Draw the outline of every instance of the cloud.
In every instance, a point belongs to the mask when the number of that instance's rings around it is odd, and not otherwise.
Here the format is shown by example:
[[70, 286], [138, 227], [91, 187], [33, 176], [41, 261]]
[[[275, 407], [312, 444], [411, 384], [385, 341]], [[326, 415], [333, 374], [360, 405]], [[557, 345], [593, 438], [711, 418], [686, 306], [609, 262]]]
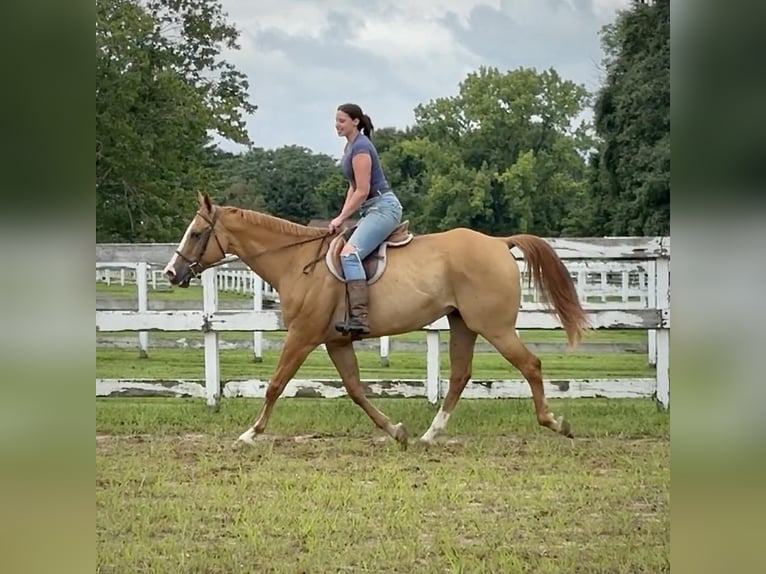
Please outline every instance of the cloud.
[[598, 67], [602, 56], [600, 44], [599, 32], [604, 23], [611, 20], [614, 11], [607, 10], [607, 5], [620, 6], [616, 1], [602, 0], [598, 6], [587, 0], [548, 0], [544, 2], [533, 2], [529, 0], [504, 0], [500, 9], [482, 6], [473, 9], [467, 25], [460, 25], [452, 18], [446, 18], [445, 23], [457, 38], [474, 53], [481, 55], [485, 63], [508, 69], [521, 66], [542, 69], [554, 67], [565, 77], [584, 84], [593, 90], [599, 82]]
[[[453, 95], [467, 73], [484, 64], [510, 70], [519, 66], [543, 68], [554, 67], [565, 77], [594, 88], [600, 80], [598, 67], [601, 57], [598, 29], [614, 18], [615, 10], [628, 5], [628, 0], [426, 0], [419, 3], [400, 0], [335, 0], [328, 2], [317, 0], [221, 0], [230, 20], [241, 32], [240, 49], [225, 56], [249, 77], [251, 99], [260, 109], [246, 122], [255, 145], [270, 148], [296, 144], [338, 157], [343, 146], [332, 128], [336, 106], [351, 100], [363, 106], [378, 127], [391, 126], [402, 128], [414, 122], [413, 108], [434, 98]], [[227, 142], [220, 143], [226, 149], [239, 149]]]

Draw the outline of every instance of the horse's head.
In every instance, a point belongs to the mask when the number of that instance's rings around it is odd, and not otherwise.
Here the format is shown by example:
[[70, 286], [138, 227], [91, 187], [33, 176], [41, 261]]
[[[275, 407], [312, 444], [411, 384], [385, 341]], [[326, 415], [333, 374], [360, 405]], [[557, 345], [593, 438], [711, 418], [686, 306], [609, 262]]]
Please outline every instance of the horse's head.
[[187, 287], [191, 279], [198, 276], [208, 267], [224, 258], [226, 254], [225, 247], [216, 231], [216, 225], [221, 208], [212, 204], [210, 197], [206, 194], [197, 193], [199, 208], [186, 230], [175, 253], [163, 270], [172, 285]]

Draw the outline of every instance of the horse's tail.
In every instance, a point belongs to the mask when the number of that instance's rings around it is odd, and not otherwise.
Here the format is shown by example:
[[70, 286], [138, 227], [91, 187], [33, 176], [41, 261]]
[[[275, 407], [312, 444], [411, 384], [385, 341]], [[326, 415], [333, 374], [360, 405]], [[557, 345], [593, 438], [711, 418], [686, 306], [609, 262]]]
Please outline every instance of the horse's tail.
[[567, 334], [570, 348], [575, 348], [580, 341], [584, 331], [590, 328], [585, 312], [581, 305], [573, 282], [569, 272], [553, 248], [545, 241], [537, 236], [526, 234], [518, 234], [503, 239], [509, 248], [516, 246], [522, 251], [530, 274], [530, 285], [533, 279], [541, 293], [543, 302], [550, 308], [551, 302], [555, 312]]

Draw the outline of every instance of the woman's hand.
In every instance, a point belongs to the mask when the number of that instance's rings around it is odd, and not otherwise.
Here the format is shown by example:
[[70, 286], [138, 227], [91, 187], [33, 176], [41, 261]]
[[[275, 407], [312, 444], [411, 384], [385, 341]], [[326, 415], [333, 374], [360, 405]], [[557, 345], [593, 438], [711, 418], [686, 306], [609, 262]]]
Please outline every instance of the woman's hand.
[[330, 221], [328, 227], [329, 233], [334, 233], [339, 230], [344, 223], [345, 219], [339, 216]]

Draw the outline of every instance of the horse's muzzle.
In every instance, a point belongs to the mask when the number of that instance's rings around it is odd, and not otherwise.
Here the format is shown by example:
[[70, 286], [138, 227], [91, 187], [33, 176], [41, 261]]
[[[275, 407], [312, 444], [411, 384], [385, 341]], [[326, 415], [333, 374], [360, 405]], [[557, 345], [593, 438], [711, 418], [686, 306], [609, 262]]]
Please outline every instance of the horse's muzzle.
[[171, 285], [180, 287], [181, 288], [188, 288], [192, 277], [191, 269], [186, 265], [179, 274], [173, 267], [169, 266], [164, 269], [164, 273], [167, 277]]
[[188, 288], [190, 283], [192, 276], [191, 272], [187, 272], [182, 280], [177, 283], [177, 286], [181, 288]]

